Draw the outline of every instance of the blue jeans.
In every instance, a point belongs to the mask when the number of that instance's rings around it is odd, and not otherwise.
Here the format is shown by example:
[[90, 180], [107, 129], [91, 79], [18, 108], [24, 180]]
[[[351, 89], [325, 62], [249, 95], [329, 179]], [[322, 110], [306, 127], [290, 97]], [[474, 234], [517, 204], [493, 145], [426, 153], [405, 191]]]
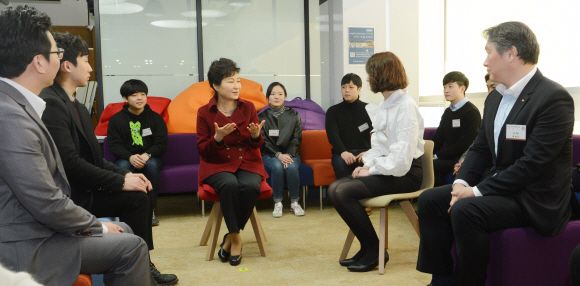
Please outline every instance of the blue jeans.
[[298, 154], [293, 160], [294, 162], [285, 169], [283, 163], [277, 158], [266, 155], [262, 157], [265, 167], [271, 171], [271, 181], [273, 192], [273, 197], [275, 202], [281, 202], [283, 198], [282, 192], [284, 188], [284, 177], [285, 175], [291, 200], [291, 202], [297, 202], [299, 199], [299, 193], [300, 181], [299, 177], [300, 157]]
[[132, 165], [129, 160], [121, 159], [114, 162], [118, 167], [126, 169], [133, 173], [141, 173], [151, 182], [153, 189], [153, 209], [156, 205], [156, 201], [160, 185], [160, 172], [163, 166], [161, 158], [156, 157], [152, 157], [146, 162], [145, 166], [141, 169], [135, 169]]
[[[336, 154], [332, 153], [332, 164], [337, 180], [347, 176], [351, 175], [355, 168], [360, 166], [364, 166], [364, 164], [358, 163], [358, 161], [348, 166], [340, 154]], [[345, 150], [356, 156], [362, 152], [368, 151], [364, 149], [352, 149], [350, 150]]]

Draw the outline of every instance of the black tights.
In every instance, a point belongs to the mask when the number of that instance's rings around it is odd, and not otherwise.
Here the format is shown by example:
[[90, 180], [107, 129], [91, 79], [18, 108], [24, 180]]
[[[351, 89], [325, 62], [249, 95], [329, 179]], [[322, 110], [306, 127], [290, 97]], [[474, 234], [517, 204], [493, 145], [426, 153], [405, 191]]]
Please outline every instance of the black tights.
[[357, 179], [353, 179], [349, 176], [338, 180], [334, 182], [330, 185], [328, 190], [330, 199], [333, 205], [339, 214], [355, 235], [359, 241], [361, 246], [360, 251], [352, 259], [361, 259], [360, 263], [367, 264], [375, 260], [379, 256], [378, 252], [379, 240], [368, 215], [358, 200], [374, 197], [362, 181]]

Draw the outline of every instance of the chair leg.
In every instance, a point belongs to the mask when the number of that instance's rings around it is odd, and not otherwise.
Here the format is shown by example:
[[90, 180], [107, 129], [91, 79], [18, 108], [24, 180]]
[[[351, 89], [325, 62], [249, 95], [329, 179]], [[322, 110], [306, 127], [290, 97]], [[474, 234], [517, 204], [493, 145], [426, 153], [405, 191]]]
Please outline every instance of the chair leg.
[[201, 200], [202, 213], [202, 217], [205, 217], [205, 207], [204, 200]]
[[264, 233], [262, 225], [261, 223], [261, 219], [260, 221], [258, 214], [257, 216], [257, 212], [255, 208], [254, 207], [255, 217], [257, 222], [259, 227], [260, 227], [261, 231], [262, 235], [263, 233], [264, 241], [267, 241], [267, 237], [265, 235], [265, 231]]
[[414, 228], [418, 236], [420, 237], [420, 232], [418, 223], [418, 219], [417, 215], [412, 206], [409, 200], [404, 200], [406, 201], [401, 201], [400, 204], [410, 222]]
[[306, 210], [306, 186], [304, 186], [302, 187], [303, 195], [303, 209]]
[[342, 252], [340, 256], [339, 261], [345, 260], [347, 256], [351, 247], [352, 243], [354, 239], [354, 233], [349, 228], [349, 232], [346, 239]]
[[323, 193], [322, 186], [320, 186], [320, 210], [324, 209], [323, 208]]
[[388, 205], [385, 207], [380, 209], [380, 225], [379, 236], [380, 234], [379, 243], [379, 274], [382, 275], [384, 274], [385, 262], [385, 250], [388, 246]]
[[265, 244], [265, 238], [261, 224], [258, 219], [257, 216], [257, 212], [255, 208], [254, 208], [253, 212], [250, 218], [252, 225], [256, 238], [259, 248], [260, 252], [263, 257], [267, 257], [267, 252]]
[[221, 211], [221, 207], [219, 202], [215, 202], [214, 205], [215, 210], [216, 208], [216, 214], [215, 218], [212, 223], [212, 227], [213, 231], [212, 232], [210, 246], [208, 249], [206, 256], [206, 260], [209, 261], [213, 260], [213, 258], [217, 244], [219, 234], [223, 215]]
[[208, 240], [212, 230], [212, 224], [213, 220], [216, 215], [215, 212], [217, 208], [216, 209], [215, 204], [211, 212], [207, 222], [200, 242], [200, 246], [204, 246], [207, 245]]

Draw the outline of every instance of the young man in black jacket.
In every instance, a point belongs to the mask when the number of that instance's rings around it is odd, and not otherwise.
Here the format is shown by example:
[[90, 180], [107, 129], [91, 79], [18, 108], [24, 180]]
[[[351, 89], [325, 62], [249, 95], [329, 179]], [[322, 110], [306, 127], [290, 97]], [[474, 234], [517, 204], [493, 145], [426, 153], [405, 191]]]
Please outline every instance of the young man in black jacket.
[[[46, 103], [46, 108], [42, 116], [42, 120], [53, 138], [61, 157], [66, 175], [70, 183], [72, 193], [71, 197], [74, 202], [98, 217], [118, 217], [130, 226], [136, 236], [140, 237], [147, 243], [149, 250], [153, 249], [152, 228], [151, 223], [152, 209], [150, 203], [152, 195], [150, 181], [142, 174], [134, 174], [111, 163], [104, 160], [99, 144], [94, 133], [91, 117], [87, 110], [74, 96], [77, 87], [86, 86], [92, 70], [88, 61], [89, 51], [87, 45], [80, 37], [69, 34], [54, 33], [54, 37], [58, 48], [65, 49], [64, 55], [60, 62], [60, 68], [53, 85], [42, 90], [40, 96]], [[171, 285], [179, 281], [174, 274], [161, 274], [151, 262], [150, 269], [157, 283], [161, 285]]]
[[[444, 76], [443, 82], [445, 99], [450, 102], [450, 106], [444, 112], [441, 118], [440, 124], [435, 134], [432, 139], [434, 142], [434, 153], [433, 164], [435, 176], [435, 186], [440, 186], [444, 184], [445, 176], [454, 170], [454, 166], [458, 161], [462, 154], [467, 150], [474, 140], [477, 135], [477, 131], [481, 123], [481, 115], [477, 107], [470, 102], [465, 96], [465, 92], [469, 85], [469, 81], [463, 73], [457, 71], [453, 71]], [[440, 150], [445, 143], [446, 147], [445, 150]]]
[[[107, 135], [109, 149], [116, 157], [115, 165], [133, 172], [142, 173], [152, 182], [154, 195], [153, 200], [153, 209], [156, 205], [156, 200], [159, 188], [160, 173], [163, 163], [160, 157], [164, 154], [167, 148], [168, 133], [166, 124], [162, 116], [152, 110], [147, 103], [148, 87], [142, 80], [132, 79], [125, 82], [122, 86], [120, 90], [122, 97], [128, 104], [124, 106], [122, 110], [110, 118]], [[158, 225], [159, 223], [153, 212], [153, 225]]]

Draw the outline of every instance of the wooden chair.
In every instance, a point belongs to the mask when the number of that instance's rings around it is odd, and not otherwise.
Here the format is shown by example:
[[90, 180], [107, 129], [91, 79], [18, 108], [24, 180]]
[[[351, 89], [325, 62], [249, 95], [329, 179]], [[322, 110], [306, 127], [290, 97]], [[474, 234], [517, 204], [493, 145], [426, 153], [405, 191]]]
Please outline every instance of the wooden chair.
[[[418, 218], [411, 204], [410, 200], [418, 197], [425, 190], [433, 187], [434, 183], [433, 160], [433, 149], [434, 143], [430, 140], [425, 140], [424, 150], [425, 150], [422, 160], [423, 178], [420, 190], [410, 193], [396, 194], [381, 196], [373, 198], [360, 200], [362, 205], [368, 207], [380, 207], [380, 226], [379, 235], [380, 239], [379, 250], [379, 275], [384, 274], [385, 260], [384, 251], [388, 246], [388, 211], [389, 205], [392, 200], [401, 200], [400, 204], [410, 222], [420, 237]], [[339, 261], [346, 259], [354, 238], [353, 230], [349, 230], [346, 241], [341, 254]]]
[[[213, 201], [214, 204], [200, 242], [200, 246], [206, 246], [211, 235], [211, 242], [206, 255], [206, 261], [214, 260], [213, 259], [218, 240], [221, 224], [223, 217], [219, 200], [219, 196], [215, 192], [215, 190], [205, 183], [199, 186], [198, 192], [199, 196], [202, 200]], [[250, 219], [261, 255], [265, 257], [267, 256], [267, 252], [265, 244], [266, 238], [255, 207], [254, 208]], [[267, 198], [272, 196], [272, 188], [267, 184], [266, 180], [262, 180], [259, 199]]]

